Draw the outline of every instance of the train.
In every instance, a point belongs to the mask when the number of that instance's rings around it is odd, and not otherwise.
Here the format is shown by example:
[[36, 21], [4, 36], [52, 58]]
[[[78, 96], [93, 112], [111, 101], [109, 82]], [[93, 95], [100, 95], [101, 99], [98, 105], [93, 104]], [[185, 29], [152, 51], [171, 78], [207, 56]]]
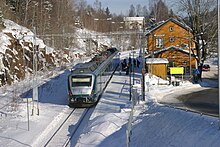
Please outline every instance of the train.
[[119, 53], [118, 55], [118, 50], [115, 48], [108, 48], [107, 50], [97, 55], [88, 62], [84, 63], [81, 63], [75, 66], [75, 67], [71, 72], [71, 73], [68, 77], [68, 105], [71, 107], [91, 107], [95, 105], [98, 101], [103, 91], [107, 85], [114, 72], [117, 68], [119, 64], [120, 60]]

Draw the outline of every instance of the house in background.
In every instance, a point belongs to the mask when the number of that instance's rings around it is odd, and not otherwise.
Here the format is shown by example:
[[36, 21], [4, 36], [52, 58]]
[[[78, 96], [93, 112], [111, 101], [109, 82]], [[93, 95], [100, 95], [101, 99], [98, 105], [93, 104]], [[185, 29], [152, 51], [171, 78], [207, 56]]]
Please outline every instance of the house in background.
[[126, 30], [142, 30], [144, 26], [144, 17], [124, 17], [125, 27]]
[[195, 47], [195, 43], [193, 40], [193, 36], [191, 28], [185, 24], [173, 18], [169, 18], [168, 20], [161, 22], [158, 24], [153, 26], [147, 30], [146, 34], [147, 54], [145, 58], [166, 58], [168, 61], [168, 70], [169, 72], [169, 67], [184, 67], [185, 71], [184, 74], [189, 74], [192, 69], [196, 67], [196, 60], [195, 56], [196, 52]]

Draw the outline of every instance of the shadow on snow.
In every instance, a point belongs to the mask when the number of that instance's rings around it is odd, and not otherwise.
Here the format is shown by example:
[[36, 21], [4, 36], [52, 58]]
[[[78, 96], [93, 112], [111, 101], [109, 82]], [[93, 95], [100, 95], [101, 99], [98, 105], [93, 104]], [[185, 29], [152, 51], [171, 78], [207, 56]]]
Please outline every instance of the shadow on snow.
[[[65, 70], [64, 73], [61, 74], [55, 77], [50, 79], [49, 81], [38, 87], [38, 98], [40, 103], [48, 103], [60, 105], [66, 105], [68, 104], [67, 85], [67, 79], [70, 72], [69, 70]], [[33, 91], [32, 89], [26, 92], [21, 95], [21, 98], [32, 98], [33, 96]]]

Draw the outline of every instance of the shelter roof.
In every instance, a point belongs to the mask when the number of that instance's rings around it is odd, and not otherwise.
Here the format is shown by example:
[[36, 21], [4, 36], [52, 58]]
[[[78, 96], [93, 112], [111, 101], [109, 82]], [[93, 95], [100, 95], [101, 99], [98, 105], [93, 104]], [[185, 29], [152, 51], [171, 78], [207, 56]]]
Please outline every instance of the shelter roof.
[[146, 60], [146, 64], [168, 64], [169, 63], [168, 59], [164, 58], [147, 58]]

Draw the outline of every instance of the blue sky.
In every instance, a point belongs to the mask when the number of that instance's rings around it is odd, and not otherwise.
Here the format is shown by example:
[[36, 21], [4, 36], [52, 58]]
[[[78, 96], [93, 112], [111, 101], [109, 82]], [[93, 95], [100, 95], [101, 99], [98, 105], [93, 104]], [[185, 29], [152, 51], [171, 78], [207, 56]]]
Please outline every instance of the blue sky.
[[[122, 12], [124, 14], [126, 14], [128, 11], [132, 3], [135, 7], [138, 4], [144, 5], [148, 5], [149, 3], [148, 1], [150, 0], [98, 0], [102, 3], [102, 7], [106, 8], [107, 7], [108, 7], [111, 13], [115, 13], [120, 14]], [[93, 5], [95, 1], [96, 0], [87, 0], [87, 3]]]
[[[136, 8], [137, 3], [138, 4], [142, 4], [140, 5], [142, 6], [146, 5], [148, 8], [148, 5], [153, 1], [151, 0], [98, 0], [102, 3], [102, 7], [104, 8], [108, 7], [111, 13], [121, 14], [119, 13], [127, 14], [129, 9], [132, 3]], [[87, 3], [91, 5], [93, 5], [95, 1], [96, 0], [87, 0]], [[173, 0], [163, 0], [168, 4], [166, 5], [170, 5], [171, 4]]]

